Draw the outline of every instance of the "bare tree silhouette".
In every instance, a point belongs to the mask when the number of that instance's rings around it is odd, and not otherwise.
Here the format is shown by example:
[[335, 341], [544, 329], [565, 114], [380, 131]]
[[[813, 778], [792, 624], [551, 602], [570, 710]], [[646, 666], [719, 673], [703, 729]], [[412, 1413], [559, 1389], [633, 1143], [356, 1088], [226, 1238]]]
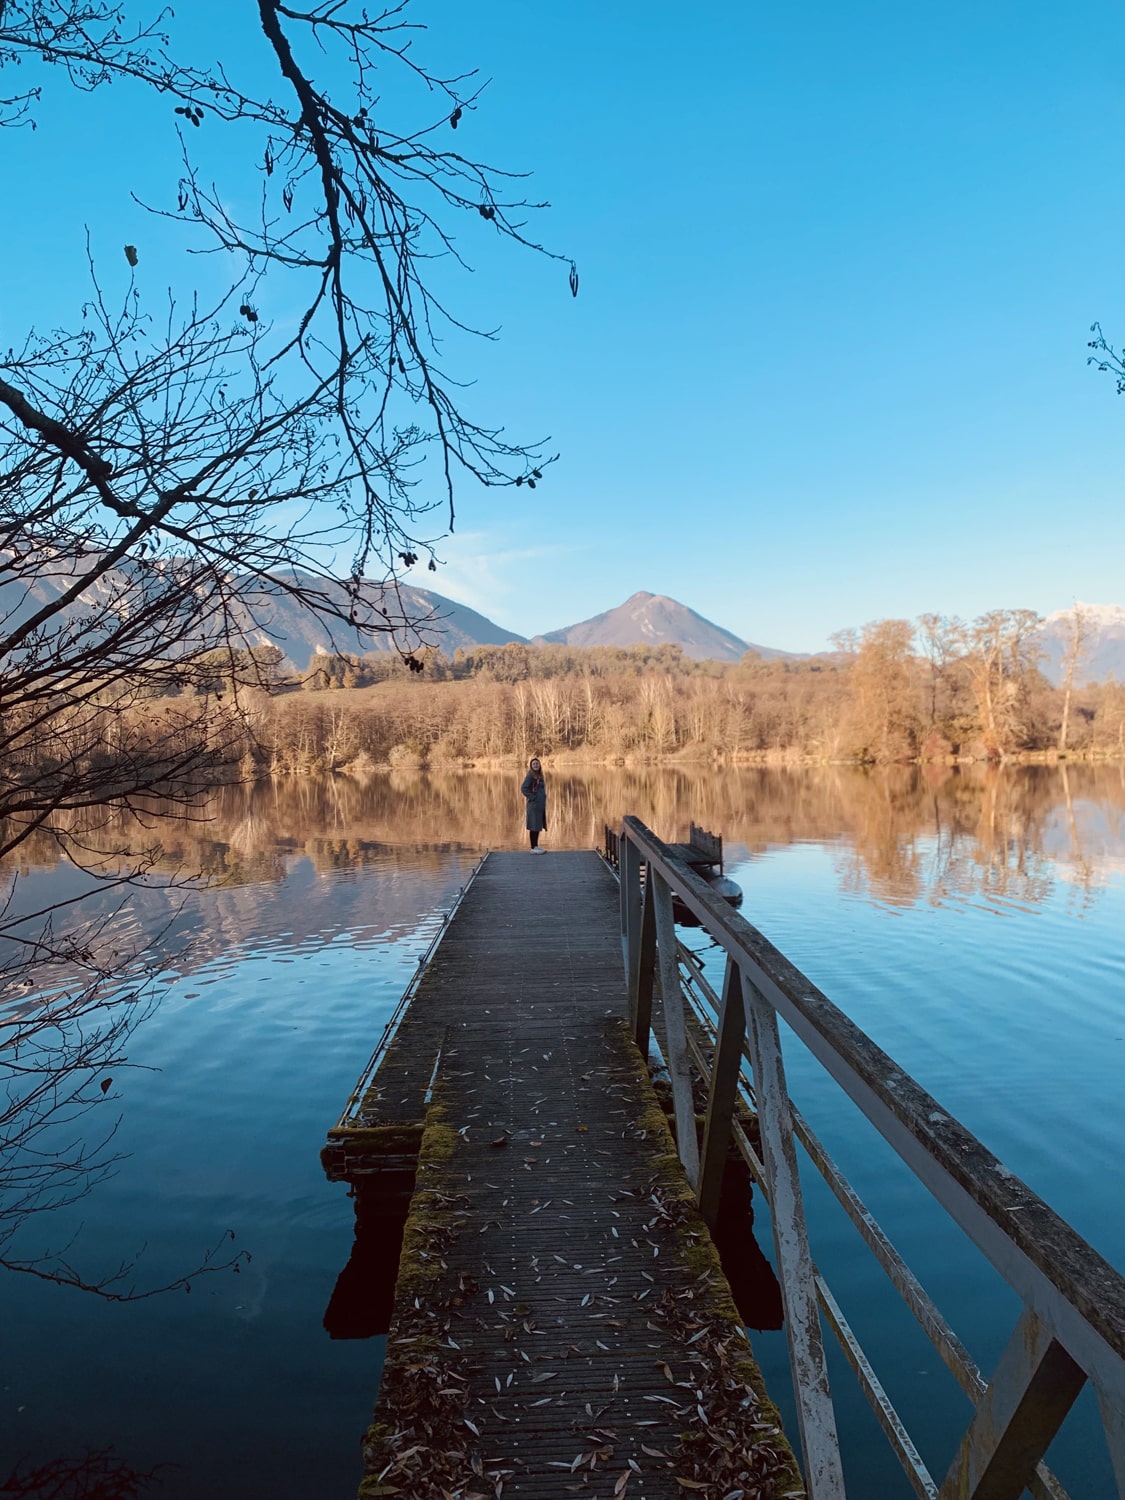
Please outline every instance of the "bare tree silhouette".
[[[253, 734], [254, 694], [244, 671], [258, 613], [280, 594], [368, 639], [394, 628], [398, 580], [453, 527], [458, 484], [536, 486], [551, 457], [471, 412], [440, 351], [473, 327], [447, 300], [451, 266], [467, 267], [462, 242], [469, 230], [548, 254], [529, 234], [520, 180], [459, 150], [481, 98], [480, 79], [427, 71], [404, 3], [373, 14], [346, 0], [294, 7], [272, 0], [237, 0], [257, 39], [210, 61], [185, 54], [173, 12], [99, 0], [0, 0], [0, 126], [32, 125], [60, 86], [91, 95], [91, 111], [111, 81], [168, 116], [168, 197], [150, 210], [235, 268], [229, 284], [207, 304], [187, 285], [172, 288], [159, 307], [142, 295], [143, 247], [124, 246], [131, 280], [123, 296], [111, 297], [90, 253], [86, 305], [0, 355], [0, 860], [46, 836], [62, 856], [128, 888], [151, 870], [151, 849], [131, 842], [95, 853], [91, 832], [125, 808], [143, 822], [157, 808], [191, 817], [200, 786], [231, 779]], [[113, 1164], [112, 1127], [88, 1145], [83, 1118], [104, 1101], [103, 1080], [125, 1060], [128, 1036], [150, 1005], [141, 955], [115, 950], [112, 924], [96, 933], [59, 911], [30, 914], [10, 905], [14, 875], [0, 863], [0, 1054], [7, 1076], [0, 1104], [0, 1240], [33, 1212], [70, 1201]], [[6, 1263], [87, 1287], [61, 1251], [43, 1261]], [[227, 691], [214, 690], [216, 652], [230, 659]], [[88, 1289], [121, 1296], [129, 1269]], [[221, 137], [203, 169], [192, 151], [217, 134]], [[229, 205], [253, 202], [241, 219]]]

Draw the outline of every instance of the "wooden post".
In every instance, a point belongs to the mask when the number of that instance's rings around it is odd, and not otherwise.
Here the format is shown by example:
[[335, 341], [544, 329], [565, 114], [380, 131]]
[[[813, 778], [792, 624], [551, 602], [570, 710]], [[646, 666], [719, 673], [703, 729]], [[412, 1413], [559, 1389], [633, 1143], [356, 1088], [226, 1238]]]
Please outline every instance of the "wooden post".
[[[624, 858], [619, 857], [617, 864], [617, 869], [619, 884], [619, 930], [621, 938], [623, 954], [627, 977], [630, 971], [630, 954], [627, 942], [628, 929], [627, 916], [627, 887], [625, 875]], [[609, 852], [610, 831], [607, 824], [605, 832], [607, 859]]]
[[654, 906], [652, 895], [651, 869], [646, 882], [640, 920], [640, 931], [635, 953], [635, 967], [630, 976], [630, 1004], [635, 993], [635, 1011], [633, 1021], [634, 1040], [646, 1061], [649, 1053], [656, 955], [656, 932]]
[[691, 1062], [687, 1047], [683, 995], [679, 978], [678, 961], [671, 891], [663, 877], [650, 864], [647, 883], [654, 907], [663, 1014], [668, 1054], [667, 1060], [673, 1097], [679, 1156], [693, 1189], [699, 1180], [699, 1156], [691, 1078]]
[[746, 974], [741, 975], [765, 1170], [809, 1500], [846, 1500], [834, 1410], [829, 1384], [815, 1284], [815, 1273], [810, 1252], [776, 1012]]
[[709, 1228], [714, 1228], [718, 1213], [722, 1182], [728, 1151], [742, 1059], [742, 1050], [745, 1033], [745, 1015], [740, 972], [729, 956], [726, 961], [716, 1045], [705, 1124], [698, 1198], [701, 1213]]
[[1120, 1392], [1114, 1392], [1106, 1388], [1099, 1382], [1095, 1382], [1100, 1412], [1119, 1494], [1125, 1497], [1125, 1404], [1122, 1400]]
[[640, 939], [641, 918], [640, 855], [636, 845], [624, 836], [619, 843], [619, 872], [621, 912], [621, 927], [627, 978], [630, 1021], [635, 1030], [637, 1003], [638, 947]]
[[940, 1500], [1018, 1500], [1032, 1480], [1036, 1466], [1080, 1392], [1087, 1376], [1034, 1313], [1025, 1308], [996, 1368], [940, 1492]]

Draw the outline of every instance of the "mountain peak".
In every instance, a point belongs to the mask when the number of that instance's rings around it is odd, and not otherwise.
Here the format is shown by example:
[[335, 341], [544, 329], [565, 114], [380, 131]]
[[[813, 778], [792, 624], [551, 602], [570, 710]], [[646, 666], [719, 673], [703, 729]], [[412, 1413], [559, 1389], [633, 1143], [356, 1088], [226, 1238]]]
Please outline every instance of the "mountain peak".
[[751, 645], [673, 598], [641, 590], [634, 593], [620, 605], [591, 618], [535, 638], [535, 643], [556, 643], [582, 647], [605, 646], [619, 647], [675, 645], [693, 660], [737, 660], [749, 650], [757, 651], [765, 658], [781, 656], [788, 653]]

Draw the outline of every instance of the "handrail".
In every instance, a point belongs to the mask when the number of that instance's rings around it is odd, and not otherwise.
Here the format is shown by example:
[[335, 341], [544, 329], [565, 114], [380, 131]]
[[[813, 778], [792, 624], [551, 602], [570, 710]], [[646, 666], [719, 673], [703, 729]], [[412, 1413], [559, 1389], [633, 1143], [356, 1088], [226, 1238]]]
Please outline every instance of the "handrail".
[[[728, 1143], [744, 1135], [734, 1112], [748, 1057], [761, 1138], [760, 1179], [771, 1208], [810, 1500], [845, 1494], [822, 1344], [819, 1308], [838, 1337], [918, 1494], [950, 1500], [1015, 1500], [1029, 1487], [1037, 1497], [1065, 1494], [1039, 1461], [1087, 1378], [1095, 1387], [1120, 1498], [1125, 1500], [1125, 1279], [907, 1074], [757, 930], [723, 901], [636, 818], [627, 816], [611, 846], [621, 878], [621, 929], [635, 1039], [647, 1051], [657, 970], [681, 1157], [707, 1217], [712, 1217]], [[988, 1384], [788, 1099], [777, 1018], [782, 1018], [1019, 1295], [1025, 1307], [1009, 1344]], [[816, 1268], [809, 1247], [793, 1141], [799, 1138], [871, 1247], [883, 1243], [890, 1255], [876, 1255], [977, 1408], [940, 1488], [922, 1465]], [[721, 997], [712, 990], [714, 1050], [709, 1066], [688, 1030], [689, 1007], [681, 987], [671, 906], [672, 891], [728, 956]], [[691, 1091], [693, 1062], [708, 1086], [708, 1104], [702, 1151], [698, 1147]]]
[[[797, 1109], [790, 1100], [794, 1134], [928, 1339], [974, 1407], [987, 1390], [987, 1383], [971, 1355]], [[938, 1492], [878, 1378], [846, 1321], [821, 1274], [815, 1273], [819, 1303], [908, 1478], [924, 1500]], [[686, 992], [695, 1016], [711, 1042], [715, 1041], [720, 1002], [692, 950], [681, 942], [677, 946], [687, 982]], [[739, 1120], [732, 1125], [733, 1140], [760, 1189], [769, 1197], [764, 1167]], [[1066, 1492], [1045, 1464], [1039, 1463], [1027, 1486], [1035, 1500], [1070, 1500]], [[700, 1076], [705, 1079], [711, 1076], [712, 1062], [693, 1040], [689, 1045]], [[754, 1092], [743, 1074], [740, 1078], [741, 1095], [750, 1113], [757, 1116]], [[708, 1005], [695, 1000], [696, 990]], [[743, 1047], [745, 1060], [749, 1062], [749, 1050]]]
[[[794, 1132], [812, 1162], [856, 1228], [960, 1386], [975, 1405], [988, 1385], [966, 1348], [925, 1291], [795, 1105], [790, 1101]], [[695, 986], [713, 1007], [714, 1021], [702, 1006], [693, 1001], [694, 1013], [713, 1041], [720, 1002], [691, 949], [679, 943], [680, 960], [689, 974], [689, 995]], [[741, 1081], [748, 1108], [756, 1114], [754, 1092], [743, 1076]], [[702, 1076], [709, 1076], [711, 1065], [701, 1054], [696, 1059]], [[747, 1162], [757, 1177], [755, 1162]], [[744, 1048], [745, 1060], [749, 1062], [748, 1049]]]

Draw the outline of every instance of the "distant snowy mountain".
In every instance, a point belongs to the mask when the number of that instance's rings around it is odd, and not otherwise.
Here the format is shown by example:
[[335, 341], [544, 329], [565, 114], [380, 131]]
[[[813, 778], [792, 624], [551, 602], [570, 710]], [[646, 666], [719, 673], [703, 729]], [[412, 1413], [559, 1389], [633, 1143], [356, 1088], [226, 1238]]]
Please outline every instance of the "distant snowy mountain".
[[534, 638], [534, 642], [567, 644], [577, 647], [607, 646], [626, 647], [641, 645], [678, 645], [691, 660], [736, 661], [750, 649], [768, 659], [792, 654], [748, 643], [670, 597], [639, 591], [621, 605], [582, 622]]
[[[1125, 607], [1118, 605], [1101, 605], [1080, 603], [1078, 607], [1093, 627], [1090, 641], [1081, 658], [1077, 675], [1077, 682], [1102, 681], [1111, 676], [1125, 683]], [[1072, 608], [1058, 611], [1046, 617], [1042, 635], [1044, 654], [1042, 669], [1050, 681], [1057, 683], [1061, 680], [1066, 654], [1070, 648], [1073, 613]]]

